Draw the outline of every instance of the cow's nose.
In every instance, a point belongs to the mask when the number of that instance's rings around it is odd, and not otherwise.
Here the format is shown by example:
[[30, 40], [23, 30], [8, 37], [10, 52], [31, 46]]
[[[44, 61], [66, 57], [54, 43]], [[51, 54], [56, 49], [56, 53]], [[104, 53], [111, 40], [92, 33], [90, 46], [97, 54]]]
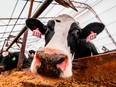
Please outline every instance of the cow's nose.
[[51, 54], [45, 53], [47, 54], [39, 55], [39, 56], [41, 63], [45, 64], [43, 63], [47, 64], [50, 64], [55, 65], [60, 63], [64, 61], [66, 56], [63, 54]]
[[38, 51], [38, 55], [40, 59], [41, 65], [39, 66], [37, 66], [37, 71], [40, 75], [41, 74], [52, 77], [59, 77], [62, 72], [62, 67], [64, 67], [64, 63], [63, 63], [66, 59], [67, 58], [66, 55], [59, 52], [54, 51], [49, 53], [50, 52], [45, 52], [45, 50], [43, 51]]

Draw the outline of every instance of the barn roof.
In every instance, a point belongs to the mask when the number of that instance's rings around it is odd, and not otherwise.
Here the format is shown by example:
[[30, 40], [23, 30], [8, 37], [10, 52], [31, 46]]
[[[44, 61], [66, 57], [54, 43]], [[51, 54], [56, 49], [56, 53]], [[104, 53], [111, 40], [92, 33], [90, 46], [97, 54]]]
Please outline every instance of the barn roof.
[[[75, 10], [69, 7], [62, 6], [62, 5], [55, 1], [60, 1], [58, 0], [54, 1], [53, 0], [47, 8], [36, 18], [42, 21], [45, 25], [47, 22], [47, 21], [61, 14], [67, 14], [75, 18], [79, 23], [81, 27], [85, 27], [89, 23], [98, 21], [99, 22], [103, 22], [105, 25], [106, 26], [103, 32], [98, 35], [96, 39], [91, 41], [93, 43], [94, 43], [99, 53], [103, 52], [103, 49], [104, 47], [108, 49], [108, 50], [112, 50], [116, 49], [116, 28], [115, 30], [116, 22], [116, 17], [115, 19], [116, 11], [116, 0], [71, 0], [71, 1], [74, 6], [78, 11]], [[0, 49], [6, 49], [10, 46], [13, 41], [21, 31], [25, 25], [25, 21], [29, 16], [29, 14], [30, 4], [32, 0], [12, 0], [8, 2], [7, 0], [1, 0], [0, 3], [0, 12], [1, 10], [0, 17]], [[44, 45], [44, 37], [43, 35], [41, 39], [34, 36], [32, 36], [32, 31], [29, 30], [26, 44], [26, 50], [36, 50], [40, 47], [43, 47]], [[51, 1], [49, 0], [34, 0], [33, 6], [32, 8], [31, 17], [33, 17], [38, 10], [46, 1]], [[20, 50], [24, 34], [22, 34], [16, 42], [11, 46], [9, 50], [14, 51]], [[64, 1], [70, 1], [68, 0], [61, 0]]]

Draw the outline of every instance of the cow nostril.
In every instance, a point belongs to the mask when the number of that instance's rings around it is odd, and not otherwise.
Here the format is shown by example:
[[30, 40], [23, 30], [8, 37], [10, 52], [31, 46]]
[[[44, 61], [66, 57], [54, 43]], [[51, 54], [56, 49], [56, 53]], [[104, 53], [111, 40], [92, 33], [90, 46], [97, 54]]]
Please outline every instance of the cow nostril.
[[58, 61], [57, 66], [59, 68], [63, 71], [66, 69], [66, 66], [68, 62], [68, 60], [67, 56], [66, 56], [62, 58]]
[[65, 59], [66, 58], [62, 58], [58, 60], [57, 63], [58, 64], [62, 63]]

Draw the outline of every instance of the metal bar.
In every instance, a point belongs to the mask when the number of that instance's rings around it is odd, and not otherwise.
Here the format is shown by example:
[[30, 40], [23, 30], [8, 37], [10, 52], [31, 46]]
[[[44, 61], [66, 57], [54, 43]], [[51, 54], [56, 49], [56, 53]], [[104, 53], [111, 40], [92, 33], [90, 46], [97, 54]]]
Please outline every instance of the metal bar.
[[[28, 29], [26, 29], [26, 31], [24, 33], [22, 46], [20, 52], [17, 66], [17, 70], [21, 70], [23, 64], [24, 56], [25, 48], [28, 34]], [[31, 0], [29, 11], [28, 16], [29, 18], [31, 15], [32, 9], [34, 0]]]
[[[0, 20], [16, 20], [17, 18], [0, 18]], [[39, 17], [39, 19], [44, 19], [53, 18], [55, 17]], [[28, 18], [26, 18], [18, 18], [20, 20], [24, 20]]]
[[[53, 0], [45, 0], [38, 10], [36, 12], [32, 17], [32, 18], [36, 18], [48, 7]], [[7, 52], [9, 49], [17, 40], [25, 31], [27, 28], [25, 25], [23, 28], [13, 41], [6, 50]]]
[[27, 18], [0, 18], [0, 20], [12, 20], [21, 19], [22, 20]]

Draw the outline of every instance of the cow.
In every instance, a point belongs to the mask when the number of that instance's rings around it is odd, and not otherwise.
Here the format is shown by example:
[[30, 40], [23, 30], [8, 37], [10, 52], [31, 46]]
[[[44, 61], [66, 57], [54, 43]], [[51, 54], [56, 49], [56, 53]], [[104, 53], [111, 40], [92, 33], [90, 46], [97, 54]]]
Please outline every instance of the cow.
[[[46, 76], [52, 77], [56, 77], [67, 78], [72, 76], [72, 62], [74, 58], [75, 57], [79, 54], [77, 53], [82, 53], [80, 54], [86, 56], [91, 54], [93, 51], [93, 54], [97, 54], [96, 49], [92, 43], [91, 42], [87, 42], [86, 46], [84, 45], [86, 41], [85, 40], [86, 38], [90, 33], [92, 31], [98, 34], [103, 31], [104, 27], [105, 27], [103, 23], [95, 22], [89, 24], [85, 27], [82, 30], [79, 26], [76, 20], [70, 16], [65, 14], [62, 15], [60, 15], [52, 20], [49, 20], [46, 26], [37, 19], [33, 18], [28, 18], [26, 21], [26, 25], [29, 29], [33, 30], [37, 28], [39, 28], [40, 32], [45, 35], [45, 47], [42, 48], [37, 50], [36, 52], [30, 68], [31, 71], [36, 74], [40, 74]], [[82, 50], [82, 52], [80, 48], [84, 48]], [[77, 55], [75, 55], [76, 53]]]
[[[17, 68], [18, 60], [20, 51], [19, 53], [19, 51], [15, 52], [4, 51], [0, 53], [0, 72], [2, 72], [10, 70]], [[23, 69], [28, 68], [29, 68], [33, 59], [33, 57], [29, 54], [25, 53], [24, 56], [25, 54], [22, 67]]]

